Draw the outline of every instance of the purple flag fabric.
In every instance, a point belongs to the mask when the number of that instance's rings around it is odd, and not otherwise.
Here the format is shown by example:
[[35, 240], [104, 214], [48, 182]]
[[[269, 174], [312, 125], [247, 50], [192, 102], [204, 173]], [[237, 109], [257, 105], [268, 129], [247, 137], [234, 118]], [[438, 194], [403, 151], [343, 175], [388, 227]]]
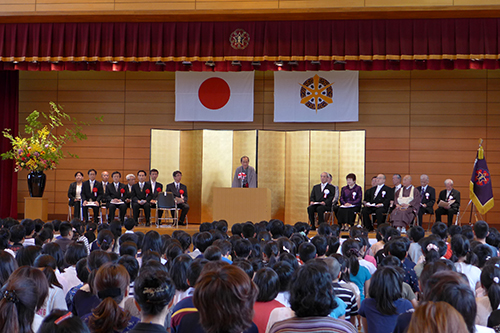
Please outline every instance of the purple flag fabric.
[[482, 146], [478, 150], [471, 178], [470, 185], [470, 198], [476, 207], [479, 213], [484, 214], [490, 210], [494, 205], [493, 192], [492, 190], [491, 177], [486, 161], [484, 157], [484, 152]]

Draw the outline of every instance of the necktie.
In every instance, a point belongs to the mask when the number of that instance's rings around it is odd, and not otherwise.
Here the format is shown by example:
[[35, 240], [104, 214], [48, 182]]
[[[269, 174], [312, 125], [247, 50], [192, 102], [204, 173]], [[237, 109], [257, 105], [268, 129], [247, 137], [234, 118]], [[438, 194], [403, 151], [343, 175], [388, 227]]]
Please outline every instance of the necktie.
[[115, 184], [115, 188], [118, 193], [118, 184]]
[[178, 192], [179, 190], [179, 184], [176, 184], [176, 188]]
[[105, 185], [103, 182], [103, 189], [104, 193], [106, 193], [107, 183]]
[[143, 183], [140, 183], [141, 193], [143, 190]]

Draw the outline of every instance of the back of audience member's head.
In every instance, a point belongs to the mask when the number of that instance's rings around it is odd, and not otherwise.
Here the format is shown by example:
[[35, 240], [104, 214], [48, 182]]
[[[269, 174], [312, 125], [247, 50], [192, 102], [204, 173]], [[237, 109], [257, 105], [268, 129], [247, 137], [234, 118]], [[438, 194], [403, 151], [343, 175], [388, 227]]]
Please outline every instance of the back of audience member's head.
[[236, 266], [243, 270], [247, 275], [250, 279], [253, 279], [254, 273], [255, 272], [252, 264], [249, 260], [245, 259], [237, 259], [233, 261], [232, 265]]
[[292, 267], [294, 270], [298, 268], [299, 267], [299, 263], [297, 259], [293, 254], [284, 252], [286, 253], [284, 253], [280, 254], [279, 258], [279, 262], [285, 262], [292, 266]]
[[290, 289], [290, 285], [292, 277], [295, 271], [295, 270], [289, 263], [285, 262], [278, 262], [273, 266], [273, 270], [277, 273], [280, 284], [280, 288], [279, 292], [288, 292]]
[[393, 238], [401, 236], [400, 232], [395, 228], [388, 226], [385, 230], [385, 231], [383, 239], [384, 243], [388, 243]]
[[37, 306], [39, 297], [36, 291], [36, 285], [33, 280], [20, 277], [13, 277], [2, 287], [2, 297], [0, 299], [0, 332], [32, 333], [32, 324]]
[[376, 301], [376, 309], [383, 315], [394, 315], [398, 313], [397, 309], [394, 304], [394, 302], [402, 297], [402, 287], [404, 275], [404, 271], [399, 270], [395, 267], [390, 266], [386, 266], [377, 269], [370, 280], [369, 296]]
[[81, 220], [77, 218], [73, 218], [70, 223], [76, 236], [83, 236], [83, 235], [85, 232], [85, 227]]
[[424, 297], [427, 301], [439, 302], [442, 301], [450, 304], [462, 315], [469, 331], [471, 333], [475, 332], [475, 321], [477, 309], [474, 293], [467, 282], [459, 273], [448, 271], [443, 271], [436, 273], [427, 281], [428, 287], [428, 291]]
[[378, 241], [383, 241], [385, 237], [385, 233], [388, 227], [390, 227], [390, 224], [386, 223], [381, 223], [383, 224], [378, 225], [376, 231], [375, 229], [376, 235], [377, 242]]
[[488, 245], [479, 243], [481, 244], [479, 244], [473, 247], [473, 251], [475, 255], [476, 255], [478, 260], [477, 262], [477, 266], [482, 269], [485, 265], [487, 261], [491, 259], [493, 255], [492, 250]]
[[193, 238], [193, 243], [196, 248], [202, 253], [213, 243], [213, 237], [211, 233], [207, 231], [203, 231], [205, 232], [200, 232], [194, 240]]
[[327, 264], [328, 270], [332, 278], [332, 281], [338, 279], [341, 271], [341, 265], [337, 259], [333, 257], [328, 257], [323, 259], [323, 261]]
[[155, 260], [156, 261], [161, 262], [161, 256], [158, 252], [149, 250], [144, 252], [143, 252], [141, 257], [143, 261]]
[[140, 308], [143, 316], [158, 316], [167, 309], [169, 304], [175, 295], [175, 287], [173, 281], [166, 272], [161, 271], [155, 272], [150, 270], [146, 270], [136, 279], [134, 286], [134, 297]]
[[296, 232], [295, 228], [292, 225], [286, 224], [285, 223], [283, 236], [287, 238], [291, 237], [292, 234]]
[[458, 225], [453, 225], [448, 228], [448, 230], [449, 236], [452, 237], [456, 234], [461, 234], [462, 230], [462, 227]]
[[390, 255], [384, 257], [381, 261], [377, 267], [385, 267], [389, 266], [394, 267], [402, 267], [402, 264], [400, 259], [394, 256]]
[[432, 235], [422, 239], [419, 243], [421, 246], [422, 252], [425, 257], [425, 265], [426, 265], [432, 262], [438, 261], [441, 257], [442, 256], [438, 245], [439, 241], [441, 241], [439, 237], [434, 235]]
[[284, 235], [284, 223], [280, 220], [276, 219], [272, 219], [269, 223], [269, 230], [271, 234], [273, 239], [277, 239], [282, 236]]
[[401, 261], [403, 261], [407, 255], [407, 251], [406, 246], [403, 241], [399, 240], [393, 240], [395, 241], [390, 241], [384, 248], [384, 250], [387, 246], [387, 250], [389, 254], [397, 258]]
[[122, 233], [122, 226], [120, 221], [114, 220], [109, 224], [109, 229], [113, 234], [116, 241], [121, 235]]
[[329, 236], [332, 234], [332, 230], [329, 224], [325, 222], [319, 225], [317, 231], [318, 229], [317, 234], [323, 236]]
[[231, 233], [233, 236], [236, 235], [241, 236], [242, 232], [242, 224], [240, 223], [236, 223], [231, 226]]
[[132, 218], [125, 218], [123, 226], [124, 226], [126, 230], [131, 231], [135, 227], [136, 221]]
[[488, 265], [483, 268], [480, 278], [482, 286], [483, 286], [489, 299], [492, 309], [498, 309], [500, 302], [500, 268], [495, 265]]
[[72, 225], [68, 222], [62, 222], [59, 227], [60, 234], [62, 237], [66, 237], [69, 236], [73, 229]]
[[36, 258], [41, 252], [42, 248], [39, 246], [27, 246], [19, 249], [16, 253], [15, 257], [19, 267], [24, 266], [33, 266], [33, 264]]
[[294, 255], [296, 254], [296, 250], [295, 245], [290, 239], [284, 237], [280, 237], [277, 241], [278, 246], [279, 254], [284, 253], [290, 253]]
[[31, 219], [24, 219], [21, 221], [21, 225], [25, 228], [25, 236], [30, 236], [34, 233], [35, 229], [35, 224], [33, 220]]
[[437, 222], [432, 226], [431, 231], [431, 233], [434, 235], [439, 236], [442, 240], [446, 240], [446, 239], [448, 236], [448, 229], [446, 224], [442, 222]]
[[78, 279], [84, 284], [88, 282], [88, 280], [90, 273], [88, 268], [87, 267], [87, 258], [82, 258], [84, 259], [79, 260], [77, 264], [76, 265], [76, 274]]
[[476, 265], [478, 261], [477, 257], [475, 253], [471, 251], [470, 241], [465, 236], [461, 235], [456, 235], [452, 237], [450, 244], [451, 244], [451, 248], [453, 252], [454, 260], [455, 261], [461, 258], [465, 258], [465, 262], [468, 264]]
[[8, 248], [9, 248], [10, 232], [8, 229], [2, 229], [4, 228], [0, 229], [0, 250], [4, 250]]
[[462, 316], [453, 306], [445, 302], [427, 302], [417, 307], [414, 313], [412, 314], [407, 333], [420, 333], [424, 332], [429, 333], [467, 333], [468, 329]]
[[187, 281], [189, 286], [191, 287], [195, 287], [197, 281], [204, 267], [209, 261], [203, 258], [198, 258], [191, 261], [191, 262], [186, 272]]
[[135, 234], [138, 238], [137, 240], [137, 244], [138, 250], [142, 250], [143, 243], [144, 239], [145, 236], [143, 232], [137, 231], [136, 230]]
[[155, 260], [149, 260], [145, 262], [143, 261], [139, 270], [139, 275], [143, 274], [141, 273], [147, 270], [156, 271], [161, 271], [169, 273], [168, 268], [168, 267]]
[[409, 239], [416, 243], [418, 243], [421, 239], [425, 237], [425, 230], [420, 226], [413, 226], [408, 232]]
[[193, 260], [188, 254], [183, 254], [174, 259], [174, 260], [169, 271], [175, 285], [176, 290], [182, 291], [186, 291], [189, 287], [187, 280], [187, 272], [190, 265]]
[[8, 279], [9, 277], [18, 267], [17, 261], [15, 259], [11, 254], [2, 250], [0, 250], [0, 286], [3, 286]]
[[129, 274], [130, 280], [130, 282], [134, 282], [138, 275], [139, 271], [139, 264], [136, 258], [133, 257], [129, 255], [124, 255], [119, 258], [117, 263], [121, 265], [126, 269]]
[[179, 231], [175, 231], [171, 236], [179, 241], [184, 252], [188, 250], [191, 245], [192, 241], [191, 235], [188, 233], [182, 230], [177, 230]]
[[24, 226], [23, 226], [20, 224], [10, 227], [10, 241], [13, 243], [20, 243], [25, 237], [26, 232]]
[[34, 293], [38, 296], [37, 300], [36, 309], [37, 311], [41, 309], [45, 302], [45, 300], [49, 293], [49, 284], [46, 277], [41, 270], [33, 267], [27, 266], [22, 266], [15, 270], [9, 278], [7, 282], [18, 279], [25, 280], [32, 280], [35, 284]]
[[51, 256], [42, 254], [36, 258], [33, 266], [40, 269], [43, 273], [47, 279], [50, 288], [58, 287], [58, 288], [62, 289], [63, 287], [58, 280], [56, 276], [55, 271], [57, 267], [56, 260]]
[[207, 232], [213, 229], [213, 225], [211, 223], [207, 222], [204, 222], [200, 224], [199, 230], [200, 234], [202, 232]]
[[310, 229], [310, 225], [308, 223], [302, 222], [296, 222], [294, 226], [296, 233], [299, 233], [305, 236], [309, 233]]
[[10, 229], [12, 226], [20, 224], [18, 220], [11, 217], [6, 217], [8, 218], [3, 219], [3, 228], [8, 229]]
[[328, 249], [325, 255], [328, 256], [337, 253], [338, 250], [340, 246], [340, 242], [338, 237], [334, 236], [331, 236], [327, 238], [328, 245]]
[[131, 241], [126, 241], [120, 245], [119, 252], [120, 256], [127, 255], [134, 257], [137, 255], [137, 244]]
[[252, 264], [254, 271], [255, 272], [259, 270], [260, 269], [265, 267], [265, 264], [261, 258], [255, 258], [255, 257], [250, 259], [250, 263]]
[[500, 232], [495, 228], [491, 228], [490, 227], [488, 236], [486, 238], [486, 243], [498, 249], [498, 248], [500, 244]]
[[101, 230], [98, 234], [97, 239], [97, 243], [102, 251], [110, 251], [114, 248], [115, 238], [113, 234], [110, 230]]
[[290, 305], [292, 309], [297, 317], [305, 317], [328, 316], [338, 305], [336, 301], [332, 283], [332, 278], [325, 263], [321, 263], [316, 260], [313, 260], [297, 269], [292, 278], [290, 290]]
[[320, 257], [325, 255], [328, 247], [328, 243], [326, 237], [320, 235], [314, 236], [311, 241], [311, 242], [315, 247], [317, 256]]
[[250, 256], [253, 247], [251, 242], [247, 239], [239, 239], [241, 240], [237, 240], [233, 246], [233, 250], [236, 258], [247, 258]]
[[67, 264], [71, 266], [74, 266], [81, 259], [85, 257], [87, 257], [87, 249], [84, 243], [82, 242], [73, 242], [69, 244], [65, 254], [64, 255], [64, 259]]
[[167, 263], [172, 262], [178, 256], [183, 254], [183, 251], [181, 245], [175, 242], [174, 242], [167, 246], [167, 248], [165, 254], [167, 261]]
[[221, 250], [220, 248], [214, 245], [211, 245], [204, 251], [203, 256], [206, 259], [210, 261], [214, 261], [221, 260], [222, 257]]
[[64, 310], [54, 309], [43, 320], [37, 333], [90, 333], [89, 329], [79, 317], [74, 315], [70, 312]]
[[115, 330], [122, 330], [126, 328], [131, 317], [130, 313], [121, 309], [118, 304], [128, 295], [130, 280], [128, 272], [122, 265], [113, 263], [106, 263], [98, 269], [93, 282], [95, 291], [101, 302], [93, 311], [88, 321], [88, 325], [91, 331], [98, 333], [111, 332]]
[[220, 249], [222, 257], [223, 256], [227, 256], [232, 254], [232, 247], [231, 243], [227, 240], [217, 240], [212, 244]]
[[244, 238], [250, 238], [255, 236], [255, 227], [253, 223], [251, 222], [247, 222], [242, 224], [242, 234]]
[[260, 242], [267, 242], [271, 240], [272, 240], [270, 233], [267, 231], [262, 231], [258, 233], [256, 239]]
[[[230, 333], [239, 333], [245, 331], [251, 327], [254, 314], [253, 306], [258, 293], [257, 287], [241, 269], [235, 266], [229, 265], [224, 265], [218, 269], [210, 270], [206, 264], [205, 268], [200, 276], [193, 295], [193, 303], [199, 312], [201, 325], [207, 333], [223, 332]], [[214, 303], [214, 299], [219, 300]]]
[[309, 243], [304, 243], [302, 244], [301, 244], [298, 250], [298, 252], [299, 256], [303, 263], [305, 263], [315, 258], [317, 254], [316, 249], [316, 248], [313, 244]]
[[361, 247], [358, 241], [348, 239], [342, 243], [342, 255], [346, 258], [347, 266], [350, 271], [351, 275], [357, 276], [359, 269], [359, 264], [358, 257], [360, 257], [360, 251]]
[[92, 292], [94, 292], [94, 284], [93, 282], [98, 269], [107, 263], [112, 261], [111, 256], [106, 252], [101, 250], [97, 250], [91, 252], [87, 258], [87, 262], [88, 270], [90, 271], [87, 283], [89, 284], [90, 290]]
[[277, 273], [271, 268], [267, 267], [261, 269], [256, 272], [253, 278], [254, 283], [257, 285], [259, 292], [258, 291], [257, 302], [268, 302], [274, 300], [278, 294], [280, 290], [280, 281]]
[[472, 240], [474, 239], [474, 235], [473, 228], [469, 225], [464, 225], [463, 227], [462, 225], [462, 230], [461, 234], [465, 236], [467, 239]]
[[96, 240], [97, 223], [88, 223], [86, 227], [86, 231], [84, 235], [87, 239], [89, 243], [91, 243]]
[[477, 239], [486, 239], [489, 233], [489, 227], [488, 223], [482, 220], [479, 220], [474, 224], [473, 229], [475, 235]]
[[35, 245], [44, 246], [42, 245], [52, 241], [53, 237], [53, 232], [51, 229], [47, 228], [42, 228], [42, 230], [36, 235], [35, 240]]
[[277, 261], [277, 257], [279, 254], [279, 247], [278, 242], [274, 241], [268, 241], [264, 246], [263, 252], [265, 256], [264, 255], [264, 259], [268, 262], [266, 263], [271, 266], [275, 264]]
[[145, 235], [142, 246], [142, 251], [144, 252], [150, 250], [150, 251], [154, 251], [158, 253], [161, 253], [162, 249], [162, 243], [160, 234], [156, 231], [152, 230], [149, 230]]

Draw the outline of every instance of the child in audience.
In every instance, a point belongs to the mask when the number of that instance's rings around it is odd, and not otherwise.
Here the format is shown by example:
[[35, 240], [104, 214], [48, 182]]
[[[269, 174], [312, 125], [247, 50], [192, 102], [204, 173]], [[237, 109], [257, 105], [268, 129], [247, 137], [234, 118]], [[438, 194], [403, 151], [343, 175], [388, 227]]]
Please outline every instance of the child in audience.
[[362, 324], [365, 332], [376, 333], [391, 333], [395, 327], [398, 315], [413, 310], [412, 304], [407, 300], [402, 298], [401, 290], [403, 282], [403, 276], [395, 267], [382, 267], [377, 270], [373, 276], [369, 292], [370, 297], [362, 301], [359, 313], [362, 318]]
[[354, 240], [348, 239], [342, 245], [342, 252], [346, 259], [347, 263], [347, 267], [349, 271], [349, 280], [357, 285], [360, 291], [360, 301], [363, 301], [368, 293], [370, 282], [371, 275], [367, 268], [360, 264], [360, 260], [362, 260], [360, 252], [360, 243]]

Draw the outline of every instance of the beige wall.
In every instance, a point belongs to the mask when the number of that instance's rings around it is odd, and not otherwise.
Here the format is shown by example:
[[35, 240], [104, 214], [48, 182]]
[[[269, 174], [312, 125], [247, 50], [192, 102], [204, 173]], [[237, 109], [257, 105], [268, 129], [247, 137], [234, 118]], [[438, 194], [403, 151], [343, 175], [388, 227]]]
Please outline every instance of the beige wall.
[[[20, 72], [20, 119], [24, 119], [32, 109], [46, 110], [48, 101], [55, 101], [64, 106], [66, 112], [93, 125], [85, 129], [89, 140], [72, 145], [71, 152], [79, 155], [81, 159], [66, 159], [56, 171], [48, 172], [48, 183], [45, 196], [49, 199], [49, 214], [67, 214], [67, 190], [75, 171], [92, 169], [113, 171], [118, 170], [125, 174], [149, 168], [150, 128], [181, 129], [266, 129], [270, 130], [319, 129], [343, 130], [366, 129], [366, 178], [368, 183], [372, 175], [382, 172], [389, 176], [393, 173], [411, 174], [417, 183], [419, 174], [428, 173], [432, 185], [439, 191], [444, 188], [443, 181], [450, 177], [454, 179], [457, 189], [462, 192], [462, 208], [468, 203], [468, 188], [479, 137], [483, 138], [496, 198], [500, 198], [500, 156], [500, 71], [440, 71], [360, 72], [359, 92], [359, 123], [300, 124], [273, 123], [273, 72], [255, 72], [255, 114], [253, 123], [174, 123], [174, 73], [118, 72]], [[19, 174], [18, 212], [23, 213], [23, 198], [28, 195], [24, 171]], [[488, 222], [500, 224], [500, 202], [487, 217]], [[104, 115], [104, 122], [97, 122], [94, 117]]]

